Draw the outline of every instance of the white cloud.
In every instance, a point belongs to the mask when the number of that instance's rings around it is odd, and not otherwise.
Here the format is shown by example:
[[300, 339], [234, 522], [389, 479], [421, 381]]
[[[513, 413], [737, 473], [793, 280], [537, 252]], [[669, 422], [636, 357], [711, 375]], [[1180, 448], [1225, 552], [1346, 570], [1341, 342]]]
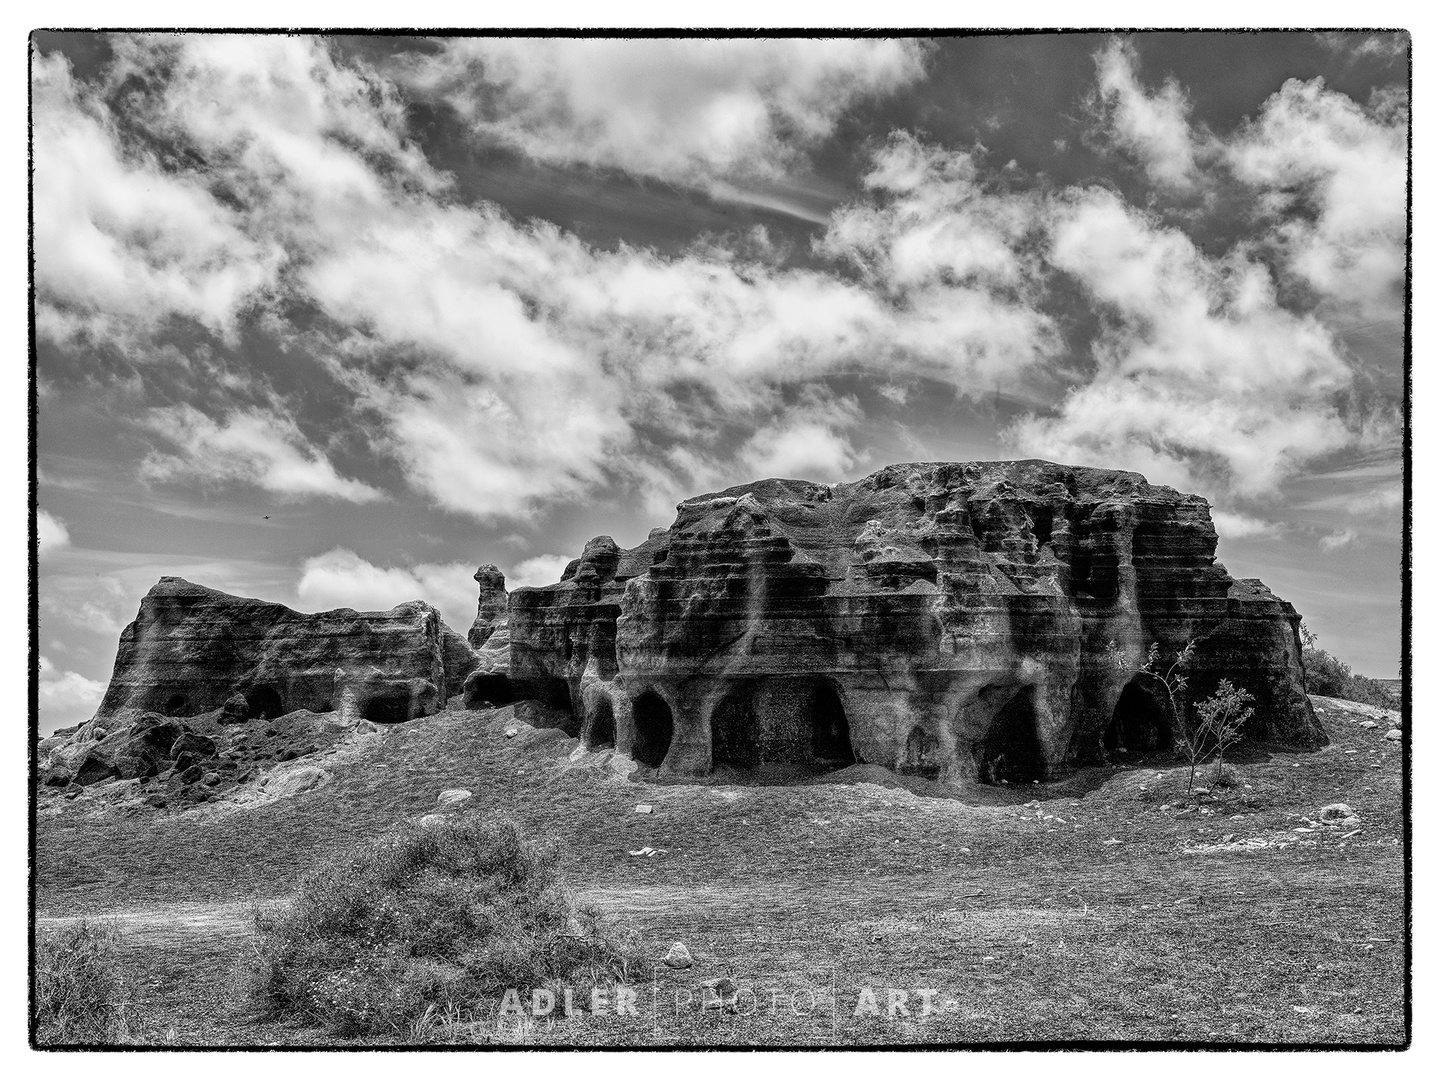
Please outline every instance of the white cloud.
[[1278, 304], [1274, 283], [1265, 268], [1235, 253], [1220, 261], [1205, 257], [1183, 233], [1160, 227], [1109, 192], [1091, 191], [1074, 198], [1056, 217], [1050, 255], [1110, 316], [1094, 347], [1098, 370], [1089, 382], [1070, 391], [1053, 416], [1026, 416], [1009, 429], [1010, 440], [1023, 451], [1079, 464], [1135, 468], [1155, 480], [1189, 490], [1217, 490], [1251, 498], [1273, 494], [1279, 483], [1309, 460], [1359, 441], [1362, 434], [1339, 414], [1334, 397], [1348, 386], [1353, 375], [1329, 332], [1313, 317], [1293, 314]]
[[507, 589], [529, 586], [543, 586], [558, 583], [565, 569], [575, 556], [548, 554], [542, 554], [521, 561], [506, 576]]
[[61, 670], [43, 655], [39, 659], [39, 676], [38, 685], [39, 707], [38, 725], [41, 732], [46, 733], [86, 721], [92, 717], [106, 689], [103, 683], [85, 677], [76, 672]]
[[1218, 509], [1212, 509], [1211, 518], [1221, 539], [1238, 539], [1259, 536], [1275, 536], [1282, 530], [1282, 526], [1278, 523], [1261, 519], [1238, 512]]
[[36, 55], [31, 68], [34, 103], [35, 283], [40, 303], [38, 326], [47, 336], [65, 338], [87, 329], [122, 331], [152, 327], [173, 315], [192, 318], [216, 332], [232, 332], [237, 311], [255, 291], [273, 279], [278, 266], [278, 248], [247, 236], [239, 215], [212, 196], [199, 176], [169, 170], [142, 150], [123, 148], [114, 123], [101, 107], [78, 92], [67, 61], [60, 55]]
[[61, 548], [69, 546], [71, 542], [68, 529], [64, 522], [42, 509], [37, 509], [36, 520], [40, 558], [45, 558]]
[[208, 483], [246, 482], [288, 499], [326, 497], [364, 504], [384, 497], [381, 492], [362, 482], [340, 476], [326, 456], [310, 444], [291, 418], [258, 409], [234, 411], [219, 424], [192, 406], [182, 405], [150, 410], [145, 425], [178, 447], [179, 454], [151, 453], [142, 464], [142, 476], [153, 481], [196, 479]]
[[1268, 100], [1261, 114], [1238, 133], [1227, 147], [1228, 161], [1236, 176], [1259, 191], [1270, 220], [1274, 241], [1284, 254], [1288, 270], [1309, 285], [1324, 300], [1360, 320], [1399, 319], [1405, 260], [1407, 108], [1403, 96], [1383, 96], [1366, 109], [1344, 94], [1327, 89], [1320, 78], [1305, 82], [1293, 78]]
[[1319, 542], [1322, 549], [1330, 552], [1349, 545], [1358, 539], [1357, 533], [1351, 529], [1344, 529], [1322, 537]]
[[704, 39], [647, 40], [466, 38], [447, 41], [441, 51], [410, 66], [402, 76], [412, 85], [443, 96], [468, 119], [477, 135], [542, 161], [619, 169], [635, 175], [704, 187], [724, 179], [772, 178], [798, 162], [800, 152], [829, 136], [839, 118], [858, 100], [893, 92], [922, 75], [922, 48], [917, 42], [900, 40]]
[[1106, 111], [1110, 136], [1118, 145], [1134, 154], [1155, 183], [1179, 189], [1189, 189], [1195, 184], [1197, 149], [1188, 117], [1190, 106], [1183, 89], [1171, 78], [1157, 93], [1150, 93], [1140, 84], [1137, 73], [1138, 58], [1133, 47], [1126, 42], [1114, 40], [1095, 54], [1099, 100]]
[[860, 409], [853, 399], [824, 399], [813, 397], [801, 405], [786, 410], [774, 420], [753, 434], [739, 449], [738, 456], [748, 475], [756, 479], [773, 477], [807, 479], [820, 482], [834, 482], [845, 479], [862, 457], [841, 432], [861, 419]]
[[423, 600], [439, 610], [448, 626], [464, 634], [473, 622], [477, 608], [478, 588], [474, 580], [475, 567], [462, 563], [420, 564], [409, 567], [378, 567], [345, 548], [338, 547], [304, 561], [296, 590], [300, 603], [311, 611], [348, 607], [357, 610], [388, 610], [405, 602]]

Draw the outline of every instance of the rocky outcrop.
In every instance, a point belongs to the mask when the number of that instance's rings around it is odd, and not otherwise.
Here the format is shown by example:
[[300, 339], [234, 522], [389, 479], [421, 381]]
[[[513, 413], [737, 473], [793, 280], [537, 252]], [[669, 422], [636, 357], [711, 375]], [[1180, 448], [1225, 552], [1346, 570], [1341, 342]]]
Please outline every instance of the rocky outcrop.
[[385, 612], [359, 612], [345, 609], [305, 615], [278, 604], [233, 596], [174, 577], [165, 577], [148, 592], [135, 619], [122, 633], [112, 678], [88, 733], [92, 738], [147, 712], [170, 716], [192, 716], [219, 709], [224, 722], [239, 723], [270, 719], [300, 709], [321, 713], [346, 709], [361, 719], [396, 723], [441, 709], [449, 695], [458, 693], [477, 660], [465, 640], [445, 626], [436, 609], [416, 600]]
[[1216, 536], [1205, 500], [1149, 484], [1138, 474], [1023, 462], [894, 465], [855, 483], [830, 486], [770, 479], [685, 501], [673, 525], [629, 550], [602, 536], [590, 542], [556, 585], [511, 592], [507, 624], [510, 691], [569, 717], [568, 726], [591, 746], [611, 745], [664, 772], [699, 774], [715, 769], [831, 768], [866, 762], [950, 784], [1044, 779], [1073, 765], [1164, 753], [1184, 735], [1186, 720], [1142, 667], [1153, 644], [1165, 665], [1190, 641], [1187, 700], [1201, 701], [1226, 677], [1256, 697], [1250, 738], [1301, 747], [1325, 742], [1304, 692], [1295, 610], [1254, 580], [1234, 580], [1215, 560]]
[[468, 641], [471, 647], [478, 650], [484, 646], [497, 629], [505, 626], [508, 610], [508, 597], [503, 573], [493, 564], [484, 564], [478, 568], [474, 576], [479, 588], [477, 615], [468, 634]]

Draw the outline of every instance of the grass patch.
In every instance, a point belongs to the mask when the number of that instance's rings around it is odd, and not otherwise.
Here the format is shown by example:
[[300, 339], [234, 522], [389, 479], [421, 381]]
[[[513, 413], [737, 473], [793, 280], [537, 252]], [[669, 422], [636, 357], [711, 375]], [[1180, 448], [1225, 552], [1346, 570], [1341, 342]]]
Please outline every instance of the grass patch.
[[596, 914], [575, 908], [560, 869], [558, 844], [528, 840], [514, 823], [466, 815], [423, 826], [405, 824], [304, 877], [295, 901], [275, 913], [257, 910], [255, 953], [244, 974], [244, 996], [264, 1017], [298, 1019], [323, 1025], [339, 1035], [398, 1034], [421, 1038], [435, 1016], [467, 1016], [482, 1011], [508, 987], [524, 992], [561, 979], [606, 983], [631, 977], [638, 944], [633, 935], [607, 929]]
[[114, 1044], [132, 1041], [132, 1025], [126, 1002], [126, 984], [119, 956], [119, 936], [115, 928], [105, 923], [83, 920], [46, 934], [36, 944], [33, 1040], [40, 1046], [61, 1046]]

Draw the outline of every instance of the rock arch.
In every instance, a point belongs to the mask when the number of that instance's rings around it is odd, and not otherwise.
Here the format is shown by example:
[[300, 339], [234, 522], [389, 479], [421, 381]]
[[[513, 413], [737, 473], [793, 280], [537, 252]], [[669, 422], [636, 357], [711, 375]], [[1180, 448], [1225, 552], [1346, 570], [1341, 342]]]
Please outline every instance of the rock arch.
[[631, 756], [642, 764], [659, 768], [669, 750], [674, 730], [674, 719], [669, 704], [655, 691], [645, 691], [636, 698], [633, 705], [634, 737]]

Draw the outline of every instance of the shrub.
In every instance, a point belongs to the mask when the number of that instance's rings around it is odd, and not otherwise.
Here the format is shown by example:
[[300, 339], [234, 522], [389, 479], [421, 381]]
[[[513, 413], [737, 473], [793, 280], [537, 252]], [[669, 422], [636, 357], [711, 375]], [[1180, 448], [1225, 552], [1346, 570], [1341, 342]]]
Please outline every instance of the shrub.
[[1305, 687], [1307, 693], [1353, 701], [1381, 708], [1394, 709], [1400, 705], [1394, 694], [1382, 683], [1353, 673], [1347, 664], [1318, 647], [1302, 648], [1302, 659], [1305, 670]]
[[109, 1044], [131, 1041], [132, 1033], [125, 997], [126, 986], [119, 958], [119, 935], [113, 926], [83, 921], [45, 935], [36, 944], [33, 1035], [37, 1045], [82, 1045]]
[[339, 1034], [404, 1034], [426, 1024], [427, 1015], [472, 1015], [510, 986], [524, 991], [550, 980], [588, 973], [592, 979], [625, 979], [635, 944], [607, 931], [593, 915], [576, 912], [560, 872], [558, 846], [527, 840], [513, 823], [480, 820], [478, 815], [462, 815], [423, 827], [407, 824], [314, 871], [302, 881], [298, 897], [285, 911], [256, 913], [256, 952], [246, 974], [245, 996], [267, 1016], [299, 1018], [323, 1024]]
[[1217, 778], [1224, 779], [1224, 752], [1240, 740], [1244, 725], [1254, 713], [1253, 696], [1246, 690], [1233, 686], [1228, 679], [1221, 679], [1215, 692], [1196, 707], [1197, 721], [1193, 730], [1187, 732], [1181, 746], [1190, 763], [1187, 791], [1193, 790], [1194, 778], [1198, 765], [1212, 755], [1215, 760], [1213, 772]]

